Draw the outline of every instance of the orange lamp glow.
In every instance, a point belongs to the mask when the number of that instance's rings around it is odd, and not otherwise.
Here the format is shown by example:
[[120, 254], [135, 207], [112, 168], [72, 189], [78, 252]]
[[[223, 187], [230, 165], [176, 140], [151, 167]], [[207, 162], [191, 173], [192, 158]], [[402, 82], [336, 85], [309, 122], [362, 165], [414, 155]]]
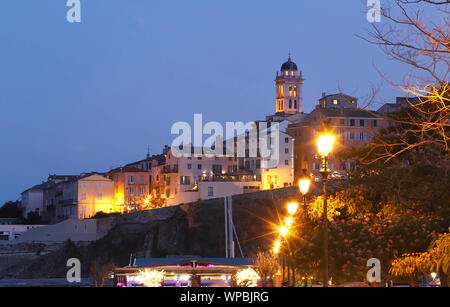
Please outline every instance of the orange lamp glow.
[[280, 227], [280, 230], [279, 230], [282, 237], [286, 237], [288, 233], [288, 228], [285, 226]]
[[308, 193], [311, 181], [309, 178], [304, 178], [299, 180], [299, 189], [302, 194], [305, 195]]
[[286, 217], [285, 220], [286, 226], [289, 227], [293, 224], [293, 218], [291, 217]]
[[318, 152], [321, 156], [326, 157], [327, 157], [332, 150], [333, 145], [334, 141], [334, 136], [330, 134], [323, 134], [318, 137], [317, 142], [318, 148]]
[[298, 206], [299, 205], [295, 202], [294, 202], [287, 204], [288, 213], [292, 215], [293, 215], [297, 212]]

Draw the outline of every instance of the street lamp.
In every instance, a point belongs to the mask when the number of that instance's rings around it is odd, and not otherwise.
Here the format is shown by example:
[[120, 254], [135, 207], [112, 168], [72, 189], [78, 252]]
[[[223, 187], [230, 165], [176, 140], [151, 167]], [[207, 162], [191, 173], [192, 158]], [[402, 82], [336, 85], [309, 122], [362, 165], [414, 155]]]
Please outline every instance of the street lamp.
[[[307, 170], [305, 169], [303, 169], [303, 176], [299, 181], [299, 190], [303, 197], [303, 202], [304, 212], [305, 224], [307, 220], [307, 203], [306, 196], [309, 190], [310, 185], [311, 181], [309, 177], [307, 175]], [[305, 287], [307, 287], [308, 279], [304, 277], [303, 278], [305, 281]]]
[[326, 287], [328, 286], [328, 231], [327, 208], [327, 186], [328, 176], [330, 172], [328, 168], [328, 156], [332, 149], [334, 140], [334, 136], [330, 134], [321, 134], [317, 140], [318, 152], [322, 159], [322, 167], [321, 172], [323, 180], [324, 203], [323, 208], [323, 266], [323, 286]]
[[286, 217], [285, 219], [285, 223], [287, 227], [290, 227], [293, 223], [293, 218], [291, 217]]
[[311, 181], [309, 177], [308, 178], [306, 174], [306, 170], [307, 169], [303, 170], [304, 174], [302, 178], [299, 181], [299, 189], [303, 197], [304, 213], [306, 219], [307, 217], [307, 209], [306, 194], [308, 193]]
[[280, 241], [276, 241], [273, 248], [273, 252], [276, 254], [278, 254], [281, 246], [281, 242]]
[[285, 238], [287, 236], [288, 232], [288, 228], [285, 226], [281, 226], [279, 230], [282, 237]]
[[298, 203], [294, 202], [290, 203], [287, 206], [288, 213], [292, 216], [293, 215], [297, 212], [298, 207]]

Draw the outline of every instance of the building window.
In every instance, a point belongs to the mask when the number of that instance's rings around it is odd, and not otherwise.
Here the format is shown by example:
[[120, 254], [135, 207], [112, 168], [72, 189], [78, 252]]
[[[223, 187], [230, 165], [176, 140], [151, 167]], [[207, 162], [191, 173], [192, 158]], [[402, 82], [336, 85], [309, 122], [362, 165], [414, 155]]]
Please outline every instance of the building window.
[[378, 122], [379, 121], [375, 120], [373, 122], [373, 127], [378, 127]]
[[82, 184], [82, 188], [86, 188], [87, 184], [87, 183], [83, 181]]
[[102, 200], [102, 193], [99, 193], [98, 196], [98, 200]]
[[187, 169], [190, 169], [188, 170], [192, 169], [192, 164], [187, 164]]
[[285, 160], [285, 165], [289, 165], [289, 160]]
[[285, 143], [289, 143], [289, 138], [285, 138]]
[[198, 164], [197, 167], [200, 171], [202, 168], [202, 164]]
[[355, 120], [351, 119], [353, 120], [350, 120], [350, 126], [355, 126]]
[[129, 191], [130, 195], [134, 196], [136, 192], [136, 191], [135, 187], [129, 187]]
[[214, 196], [214, 188], [212, 187], [208, 187], [208, 195], [209, 197]]
[[285, 153], [288, 154], [289, 153], [289, 149], [287, 148], [285, 148]]
[[298, 101], [294, 100], [294, 108], [297, 109], [297, 102]]
[[293, 95], [293, 90], [292, 86], [289, 86], [289, 97], [292, 97]]
[[133, 175], [129, 175], [128, 178], [128, 183], [130, 184], [134, 184], [135, 183], [135, 179]]
[[190, 185], [190, 177], [188, 176], [180, 176], [180, 184], [183, 185]]
[[289, 103], [289, 108], [292, 108], [292, 100], [290, 100]]
[[86, 193], [82, 193], [82, 200], [86, 200]]
[[360, 120], [360, 126], [363, 127], [365, 126], [365, 120]]
[[101, 189], [102, 187], [102, 182], [98, 182], [98, 188]]
[[221, 174], [222, 170], [222, 165], [213, 165], [213, 173], [217, 174]]
[[333, 102], [334, 105], [338, 105], [338, 100], [336, 99], [334, 99]]
[[298, 93], [298, 91], [297, 86], [294, 86], [294, 97], [297, 97]]

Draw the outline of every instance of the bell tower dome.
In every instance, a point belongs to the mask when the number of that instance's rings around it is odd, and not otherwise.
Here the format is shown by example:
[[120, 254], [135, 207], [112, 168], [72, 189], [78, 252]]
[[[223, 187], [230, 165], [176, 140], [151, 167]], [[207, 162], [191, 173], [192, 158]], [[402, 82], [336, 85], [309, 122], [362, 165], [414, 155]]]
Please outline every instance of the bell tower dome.
[[288, 60], [288, 61], [282, 64], [280, 73], [278, 72], [275, 80], [276, 88], [276, 113], [296, 114], [302, 112], [302, 88], [304, 79], [301, 71], [299, 72], [296, 64], [291, 59], [290, 54]]

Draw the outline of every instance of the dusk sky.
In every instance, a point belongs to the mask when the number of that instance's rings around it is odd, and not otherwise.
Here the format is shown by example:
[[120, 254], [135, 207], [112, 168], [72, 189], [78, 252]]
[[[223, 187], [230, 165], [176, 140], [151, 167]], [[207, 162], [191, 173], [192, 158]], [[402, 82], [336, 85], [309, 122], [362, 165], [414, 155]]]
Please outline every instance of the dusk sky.
[[0, 202], [18, 199], [22, 191], [47, 179], [49, 174], [78, 174], [85, 171], [103, 171], [145, 158], [149, 145], [151, 154], [161, 153], [162, 147], [172, 142], [171, 125], [177, 121], [193, 122], [193, 113], [203, 113], [203, 121], [245, 121], [260, 120], [275, 112], [275, 92], [273, 79], [290, 52], [305, 77], [303, 91], [303, 110], [310, 113], [323, 91], [330, 95], [341, 89], [346, 93], [364, 100], [370, 93], [370, 84], [382, 85], [377, 97], [377, 103], [393, 102], [400, 93], [386, 85], [374, 69], [374, 64], [390, 77], [397, 80], [407, 72], [406, 68], [388, 60], [380, 50], [355, 36], [368, 30], [365, 1], [229, 0], [154, 1], [150, 0], [82, 0], [82, 23], [69, 23], [66, 19], [66, 0], [2, 0], [0, 14], [0, 133], [2, 147], [0, 152], [3, 174], [0, 178]]

